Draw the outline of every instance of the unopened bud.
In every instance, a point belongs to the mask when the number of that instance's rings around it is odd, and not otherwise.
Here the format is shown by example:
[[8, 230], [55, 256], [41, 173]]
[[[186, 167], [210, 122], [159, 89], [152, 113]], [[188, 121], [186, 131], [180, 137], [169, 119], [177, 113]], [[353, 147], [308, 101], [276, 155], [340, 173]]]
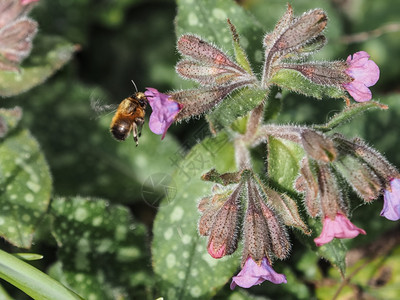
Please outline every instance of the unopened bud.
[[298, 207], [295, 201], [286, 194], [281, 194], [271, 189], [264, 187], [264, 191], [267, 196], [268, 202], [275, 211], [278, 212], [282, 219], [283, 223], [287, 226], [292, 226], [302, 230], [305, 234], [309, 235], [311, 232], [301, 218], [299, 214]]
[[310, 81], [319, 85], [334, 86], [340, 86], [353, 80], [350, 76], [345, 73], [347, 66], [346, 62], [337, 61], [335, 62], [322, 62], [314, 63], [292, 64], [287, 63], [279, 65], [279, 68], [287, 69], [291, 69], [299, 72]]
[[381, 193], [385, 185], [377, 175], [366, 163], [362, 161], [358, 158], [350, 154], [346, 155], [342, 155], [335, 161], [334, 166], [350, 184], [353, 188], [359, 195], [364, 201], [369, 202], [377, 198]]
[[[297, 18], [289, 25], [282, 19], [285, 18], [289, 19], [293, 15], [286, 13], [279, 22], [286, 27], [276, 26], [281, 30], [279, 38], [275, 38], [271, 51], [283, 53], [288, 53], [312, 40], [318, 36], [319, 36], [326, 26], [327, 22], [327, 17], [323, 10], [318, 9], [310, 11]], [[267, 36], [263, 43], [268, 46], [271, 44], [271, 36]]]
[[235, 251], [237, 247], [238, 235], [237, 231], [239, 214], [239, 199], [243, 185], [239, 184], [214, 216], [212, 225], [209, 234], [208, 251], [213, 258], [220, 258], [226, 255], [230, 255]]
[[229, 94], [234, 91], [234, 90], [254, 83], [254, 79], [243, 79], [243, 81], [240, 81], [227, 85], [218, 86], [210, 88], [203, 88], [177, 91], [169, 93], [172, 100], [182, 105], [182, 108], [176, 116], [174, 120], [179, 121], [203, 114], [211, 109], [221, 101]]
[[336, 179], [334, 175], [330, 169], [328, 165], [322, 163], [318, 165], [318, 174], [319, 192], [319, 196], [321, 204], [323, 215], [328, 217], [333, 220], [336, 216], [339, 211], [344, 211], [346, 207], [345, 207], [343, 199], [340, 191], [337, 184]]
[[249, 256], [257, 263], [260, 263], [264, 257], [270, 257], [271, 247], [271, 240], [267, 223], [260, 206], [259, 201], [260, 195], [253, 181], [251, 179], [247, 181], [247, 190], [248, 204], [244, 220], [244, 227], [243, 231], [244, 237], [244, 242], [242, 258], [242, 266]]
[[399, 177], [399, 173], [395, 167], [387, 161], [387, 160], [383, 155], [373, 148], [368, 146], [364, 141], [359, 138], [357, 138], [351, 141], [348, 140], [343, 136], [339, 134], [335, 134], [333, 138], [336, 143], [339, 144], [342, 149], [348, 153], [354, 154], [368, 164], [375, 172], [386, 184], [384, 189], [388, 189], [390, 185], [390, 180], [394, 178]]
[[333, 162], [336, 158], [336, 150], [332, 141], [332, 140], [323, 135], [323, 134], [310, 129], [304, 129], [301, 133], [301, 141], [304, 149], [307, 153], [311, 157], [316, 160], [326, 162]]
[[296, 190], [300, 192], [305, 193], [305, 197], [304, 201], [308, 214], [313, 218], [317, 216], [321, 213], [321, 209], [320, 202], [318, 196], [319, 192], [318, 179], [314, 166], [312, 169], [310, 163], [312, 162], [305, 156], [301, 162], [300, 175], [295, 182], [295, 186]]
[[187, 56], [204, 64], [205, 65], [214, 65], [228, 67], [242, 71], [242, 68], [235, 63], [221, 50], [207, 42], [196, 36], [187, 34], [181, 36], [178, 41], [177, 44], [178, 51], [183, 55]]
[[286, 258], [289, 252], [291, 247], [285, 227], [283, 226], [275, 212], [268, 207], [262, 199], [260, 199], [260, 204], [263, 215], [267, 222], [269, 232], [271, 239], [272, 247], [272, 251], [277, 258], [282, 259]]
[[215, 220], [215, 216], [216, 216], [219, 210], [227, 199], [228, 195], [224, 194], [216, 194], [212, 196], [202, 198], [198, 205], [198, 209], [202, 214], [198, 224], [199, 234], [204, 236], [208, 236]]

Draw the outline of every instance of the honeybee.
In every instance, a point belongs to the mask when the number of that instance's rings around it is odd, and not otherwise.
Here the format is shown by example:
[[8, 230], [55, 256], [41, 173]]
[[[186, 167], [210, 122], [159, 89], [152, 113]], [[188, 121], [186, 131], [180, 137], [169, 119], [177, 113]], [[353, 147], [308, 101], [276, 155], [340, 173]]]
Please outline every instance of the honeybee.
[[124, 99], [119, 105], [114, 116], [113, 117], [110, 126], [110, 131], [114, 138], [120, 141], [124, 141], [129, 135], [132, 130], [134, 141], [136, 142], [136, 146], [138, 146], [138, 139], [141, 135], [142, 127], [144, 123], [145, 111], [148, 101], [144, 93], [136, 91], [134, 94]]

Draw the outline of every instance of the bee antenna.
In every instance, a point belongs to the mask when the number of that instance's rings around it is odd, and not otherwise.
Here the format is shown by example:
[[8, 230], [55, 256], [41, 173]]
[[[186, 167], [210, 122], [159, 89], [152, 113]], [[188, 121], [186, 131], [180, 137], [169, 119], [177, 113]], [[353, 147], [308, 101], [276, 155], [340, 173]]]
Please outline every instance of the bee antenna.
[[135, 88], [136, 92], [138, 92], [137, 86], [136, 85], [134, 81], [132, 79], [131, 81]]

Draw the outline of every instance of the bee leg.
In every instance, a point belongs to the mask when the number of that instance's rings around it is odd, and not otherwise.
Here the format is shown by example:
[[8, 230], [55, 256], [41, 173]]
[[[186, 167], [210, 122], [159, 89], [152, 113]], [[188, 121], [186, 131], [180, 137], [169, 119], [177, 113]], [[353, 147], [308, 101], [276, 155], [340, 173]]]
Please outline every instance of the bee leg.
[[145, 122], [143, 118], [137, 118], [135, 122], [138, 128], [138, 135], [140, 138], [142, 129], [144, 122]]
[[136, 124], [134, 122], [132, 126], [133, 138], [136, 144], [136, 148], [138, 145], [138, 129]]

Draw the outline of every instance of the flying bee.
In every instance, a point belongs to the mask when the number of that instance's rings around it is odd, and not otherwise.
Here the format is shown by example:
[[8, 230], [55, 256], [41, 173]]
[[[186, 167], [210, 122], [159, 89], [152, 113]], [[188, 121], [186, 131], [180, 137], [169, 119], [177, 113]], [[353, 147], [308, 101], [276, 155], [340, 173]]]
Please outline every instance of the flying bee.
[[142, 127], [144, 123], [145, 111], [148, 101], [144, 93], [138, 92], [135, 83], [132, 81], [136, 89], [136, 93], [124, 99], [119, 105], [114, 116], [111, 121], [110, 130], [114, 138], [120, 141], [124, 141], [129, 135], [131, 130], [137, 147], [138, 145], [138, 139], [141, 135]]

